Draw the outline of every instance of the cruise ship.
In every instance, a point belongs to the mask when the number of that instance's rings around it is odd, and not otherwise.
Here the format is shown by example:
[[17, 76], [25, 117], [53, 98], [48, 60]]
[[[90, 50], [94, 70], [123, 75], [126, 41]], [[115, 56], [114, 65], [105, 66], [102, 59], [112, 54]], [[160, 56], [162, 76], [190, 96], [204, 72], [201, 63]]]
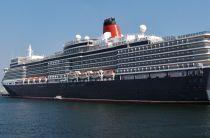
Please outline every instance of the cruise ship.
[[149, 35], [146, 31], [147, 27], [144, 25], [140, 25], [138, 34], [128, 35], [123, 35], [114, 18], [106, 18], [103, 24], [103, 33], [101, 37], [97, 38], [92, 38], [86, 35], [83, 39], [80, 35], [76, 35], [75, 39], [65, 43], [62, 51], [56, 53], [46, 57], [42, 56], [34, 55], [31, 46], [29, 46], [28, 55], [24, 57], [19, 57], [11, 59], [10, 67], [3, 70], [5, 74], [2, 81], [3, 85], [11, 97], [28, 98], [58, 99], [62, 100], [79, 101], [97, 101], [120, 102], [156, 102], [209, 103], [210, 97], [210, 32], [208, 31], [176, 36], [160, 37], [161, 36]]

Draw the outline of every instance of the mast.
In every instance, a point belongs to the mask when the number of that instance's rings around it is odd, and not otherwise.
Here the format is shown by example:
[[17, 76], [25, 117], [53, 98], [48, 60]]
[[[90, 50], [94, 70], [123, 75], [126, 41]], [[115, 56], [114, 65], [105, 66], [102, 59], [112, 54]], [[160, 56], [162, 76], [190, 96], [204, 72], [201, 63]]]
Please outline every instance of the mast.
[[33, 51], [31, 45], [32, 44], [29, 44], [28, 51], [28, 57], [32, 57]]

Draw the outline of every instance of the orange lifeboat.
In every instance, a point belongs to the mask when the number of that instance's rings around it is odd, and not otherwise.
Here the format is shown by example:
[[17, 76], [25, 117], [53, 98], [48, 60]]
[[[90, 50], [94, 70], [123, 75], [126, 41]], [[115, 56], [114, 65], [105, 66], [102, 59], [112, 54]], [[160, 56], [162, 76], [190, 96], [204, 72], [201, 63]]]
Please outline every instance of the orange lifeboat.
[[103, 75], [103, 76], [108, 78], [116, 76], [115, 75], [115, 74], [114, 70], [104, 70]]
[[41, 77], [40, 80], [40, 82], [46, 82], [47, 80], [47, 78], [45, 77]]
[[29, 81], [27, 77], [25, 80], [24, 78], [24, 84], [29, 83], [27, 82]]
[[77, 78], [77, 74], [75, 72], [71, 72], [68, 74], [68, 78], [71, 79], [76, 79]]
[[34, 81], [35, 80], [31, 77], [30, 79], [29, 77], [29, 83], [33, 83]]
[[103, 71], [101, 70], [97, 71], [93, 71], [90, 75], [90, 77], [94, 79], [101, 78], [103, 75]]
[[88, 73], [86, 72], [82, 72], [77, 76], [81, 79], [85, 79], [89, 77]]

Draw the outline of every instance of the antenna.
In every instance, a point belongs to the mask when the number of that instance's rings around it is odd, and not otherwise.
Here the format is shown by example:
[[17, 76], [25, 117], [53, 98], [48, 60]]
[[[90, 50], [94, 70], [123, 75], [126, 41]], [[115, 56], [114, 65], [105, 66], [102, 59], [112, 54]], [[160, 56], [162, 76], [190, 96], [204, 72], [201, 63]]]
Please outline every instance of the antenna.
[[32, 44], [29, 44], [28, 51], [28, 57], [32, 57], [33, 53], [33, 51], [31, 45]]

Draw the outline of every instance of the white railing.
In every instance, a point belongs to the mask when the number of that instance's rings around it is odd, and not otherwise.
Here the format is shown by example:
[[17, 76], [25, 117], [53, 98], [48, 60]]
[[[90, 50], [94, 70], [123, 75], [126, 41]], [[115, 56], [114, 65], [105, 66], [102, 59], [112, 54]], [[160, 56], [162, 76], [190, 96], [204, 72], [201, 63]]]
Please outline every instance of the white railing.
[[162, 38], [166, 41], [170, 41], [178, 39], [182, 39], [192, 37], [198, 36], [206, 34], [210, 34], [210, 31], [201, 31], [203, 32], [199, 32], [182, 35], [176, 36], [166, 36]]

